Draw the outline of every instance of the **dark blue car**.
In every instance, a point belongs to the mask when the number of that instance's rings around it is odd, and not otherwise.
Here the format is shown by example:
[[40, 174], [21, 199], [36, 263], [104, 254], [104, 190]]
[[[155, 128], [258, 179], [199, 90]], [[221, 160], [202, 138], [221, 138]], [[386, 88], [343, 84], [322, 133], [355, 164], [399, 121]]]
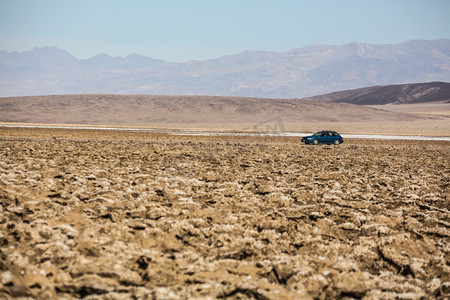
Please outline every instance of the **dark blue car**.
[[318, 145], [319, 143], [324, 144], [333, 144], [338, 145], [344, 142], [343, 138], [340, 135], [340, 134], [334, 131], [323, 131], [317, 132], [310, 136], [301, 137], [303, 138], [300, 140], [306, 144], [311, 144]]

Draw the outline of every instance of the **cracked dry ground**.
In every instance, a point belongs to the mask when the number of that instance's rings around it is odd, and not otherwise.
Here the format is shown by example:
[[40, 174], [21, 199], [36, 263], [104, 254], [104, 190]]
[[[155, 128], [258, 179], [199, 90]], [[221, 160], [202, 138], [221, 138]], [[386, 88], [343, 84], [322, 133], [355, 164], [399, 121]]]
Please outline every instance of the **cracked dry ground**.
[[[0, 298], [121, 299], [185, 299], [189, 298], [262, 299], [323, 299], [328, 298], [399, 299], [447, 298], [450, 292], [450, 222], [449, 218], [450, 144], [445, 142], [390, 141], [386, 142], [351, 140], [340, 146], [301, 146], [295, 138], [193, 137], [135, 133], [106, 133], [90, 131], [63, 134], [36, 130], [20, 136], [4, 135], [0, 139]], [[52, 139], [51, 134], [62, 135]]]

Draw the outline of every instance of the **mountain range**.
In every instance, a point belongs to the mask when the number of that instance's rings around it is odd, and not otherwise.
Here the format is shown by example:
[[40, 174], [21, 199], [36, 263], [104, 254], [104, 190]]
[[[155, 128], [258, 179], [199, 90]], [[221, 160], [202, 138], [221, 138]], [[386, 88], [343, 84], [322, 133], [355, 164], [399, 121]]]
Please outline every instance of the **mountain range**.
[[450, 82], [450, 40], [414, 40], [397, 44], [383, 45], [366, 44], [356, 42], [344, 45], [313, 45], [285, 52], [249, 51], [208, 60], [179, 63], [168, 62], [135, 54], [124, 57], [112, 57], [105, 54], [100, 54], [89, 59], [78, 59], [66, 51], [55, 47], [36, 48], [25, 53], [0, 51], [0, 96], [16, 96], [70, 94], [140, 94], [163, 95], [207, 95], [276, 98], [302, 98], [339, 91], [377, 85], [385, 85], [437, 81]]

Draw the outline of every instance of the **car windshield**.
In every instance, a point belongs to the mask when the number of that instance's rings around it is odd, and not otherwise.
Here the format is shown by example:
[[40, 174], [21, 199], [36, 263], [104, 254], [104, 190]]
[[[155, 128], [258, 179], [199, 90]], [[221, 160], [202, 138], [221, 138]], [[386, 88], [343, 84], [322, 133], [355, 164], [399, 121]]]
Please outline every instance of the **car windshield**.
[[312, 135], [314, 136], [321, 136], [322, 132], [317, 132]]

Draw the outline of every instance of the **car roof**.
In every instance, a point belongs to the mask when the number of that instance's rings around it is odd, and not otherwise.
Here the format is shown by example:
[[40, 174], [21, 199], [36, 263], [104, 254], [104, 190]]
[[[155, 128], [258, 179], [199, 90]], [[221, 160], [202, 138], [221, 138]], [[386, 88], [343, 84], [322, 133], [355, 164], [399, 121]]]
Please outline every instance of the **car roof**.
[[338, 133], [336, 131], [330, 130], [322, 130], [315, 133], [329, 132], [334, 133]]

